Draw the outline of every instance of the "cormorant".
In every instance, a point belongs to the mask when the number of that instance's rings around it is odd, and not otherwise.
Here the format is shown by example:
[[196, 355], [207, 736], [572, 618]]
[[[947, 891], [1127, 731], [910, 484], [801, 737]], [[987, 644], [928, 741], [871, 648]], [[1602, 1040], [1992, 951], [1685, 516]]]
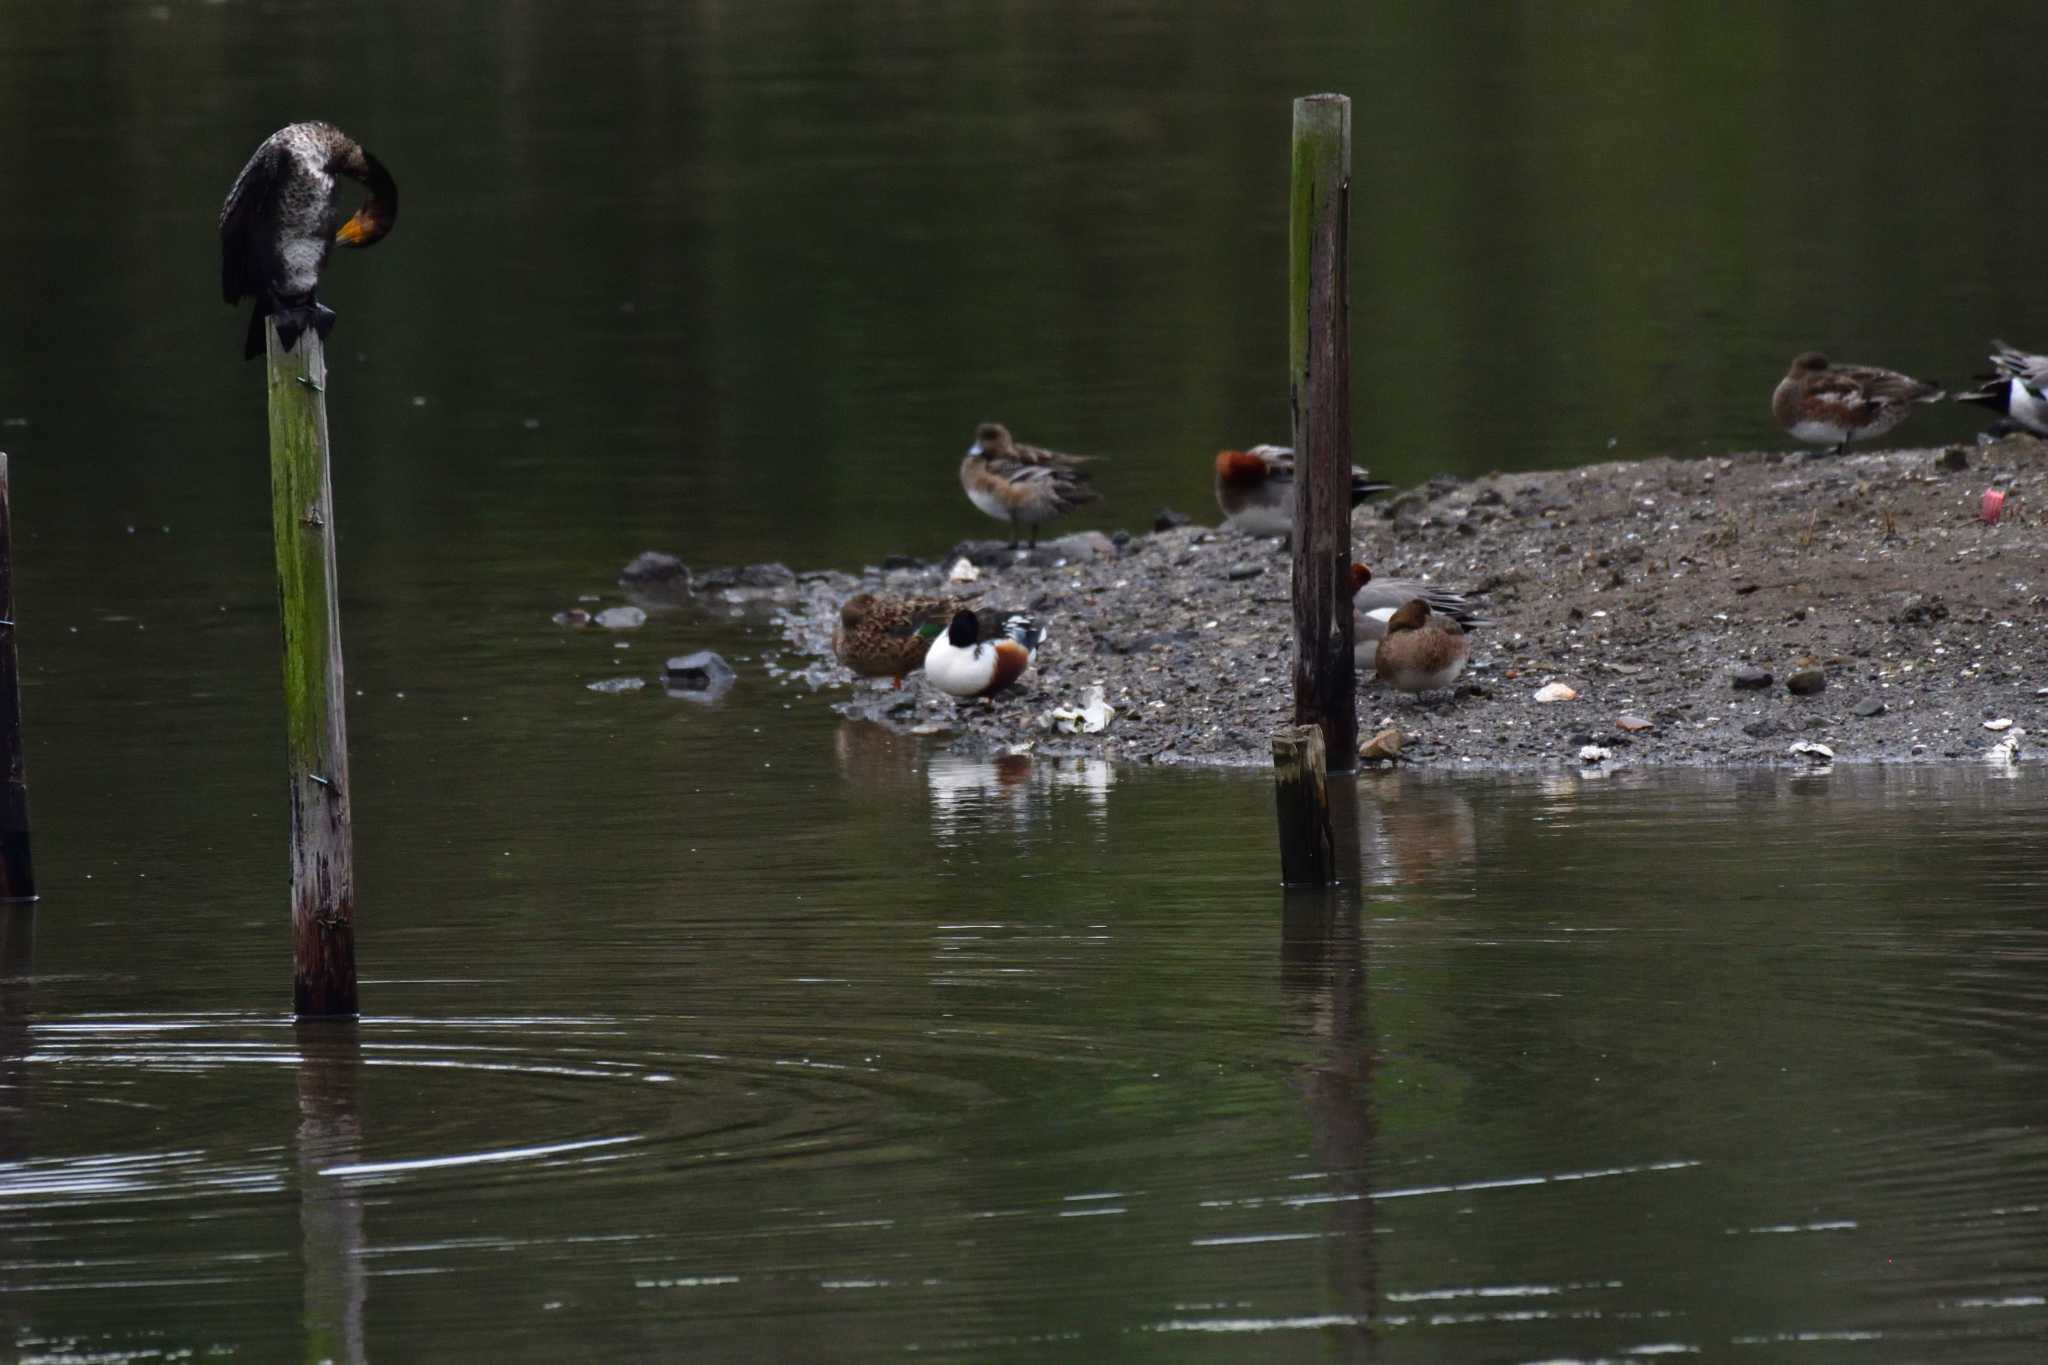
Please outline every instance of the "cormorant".
[[[245, 358], [264, 353], [264, 318], [275, 315], [281, 344], [289, 351], [309, 325], [325, 338], [336, 316], [315, 297], [322, 268], [333, 243], [362, 248], [381, 240], [395, 224], [398, 202], [396, 182], [380, 162], [337, 127], [318, 121], [292, 124], [277, 131], [257, 148], [238, 176], [220, 212], [223, 292], [230, 305], [249, 295], [257, 299], [245, 346]], [[335, 175], [352, 178], [368, 187], [369, 199], [340, 226]]]

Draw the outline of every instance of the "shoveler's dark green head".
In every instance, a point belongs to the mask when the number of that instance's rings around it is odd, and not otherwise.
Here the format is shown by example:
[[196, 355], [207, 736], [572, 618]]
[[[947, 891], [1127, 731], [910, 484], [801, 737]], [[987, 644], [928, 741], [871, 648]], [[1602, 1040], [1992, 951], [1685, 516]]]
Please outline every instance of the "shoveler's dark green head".
[[971, 612], [963, 610], [954, 614], [947, 631], [949, 641], [954, 648], [965, 649], [975, 646], [979, 639], [979, 628], [975, 615]]

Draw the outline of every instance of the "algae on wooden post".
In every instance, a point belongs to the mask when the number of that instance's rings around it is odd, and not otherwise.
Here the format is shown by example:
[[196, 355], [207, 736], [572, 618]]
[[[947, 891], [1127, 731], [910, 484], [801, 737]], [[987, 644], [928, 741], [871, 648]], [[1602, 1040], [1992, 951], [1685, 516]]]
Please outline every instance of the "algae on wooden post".
[[1290, 396], [1298, 480], [1293, 541], [1294, 713], [1295, 723], [1320, 725], [1333, 769], [1348, 770], [1356, 763], [1357, 729], [1349, 566], [1351, 553], [1349, 483], [1351, 458], [1348, 327], [1348, 218], [1352, 112], [1349, 97], [1323, 94], [1300, 98], [1294, 103], [1289, 270]]
[[273, 320], [266, 320], [266, 353], [274, 533], [282, 624], [291, 841], [294, 1007], [300, 1016], [357, 1013], [357, 987], [353, 945], [354, 896], [343, 680], [323, 350], [318, 333], [308, 330], [289, 353], [281, 348]]

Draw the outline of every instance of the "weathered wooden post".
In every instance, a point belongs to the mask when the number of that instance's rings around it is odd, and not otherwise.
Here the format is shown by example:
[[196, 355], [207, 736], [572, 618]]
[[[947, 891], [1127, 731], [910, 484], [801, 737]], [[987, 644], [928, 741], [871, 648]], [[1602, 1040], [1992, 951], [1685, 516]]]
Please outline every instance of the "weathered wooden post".
[[1289, 265], [1290, 395], [1298, 479], [1293, 540], [1294, 722], [1321, 726], [1331, 770], [1347, 772], [1356, 766], [1358, 750], [1349, 567], [1351, 556], [1349, 482], [1351, 463], [1347, 244], [1352, 105], [1347, 96], [1327, 94], [1298, 98], [1294, 104]]
[[1336, 863], [1329, 805], [1326, 757], [1322, 730], [1312, 725], [1280, 728], [1272, 737], [1275, 770], [1276, 800], [1284, 885], [1326, 885], [1336, 880]]
[[10, 473], [7, 454], [0, 452], [0, 900], [35, 899], [22, 733], [15, 604], [13, 593]]
[[274, 320], [266, 320], [266, 354], [274, 532], [282, 623], [291, 839], [294, 1006], [298, 1016], [354, 1015], [358, 1007], [353, 941], [354, 893], [343, 679], [323, 349], [317, 331], [307, 330], [289, 353], [281, 348]]

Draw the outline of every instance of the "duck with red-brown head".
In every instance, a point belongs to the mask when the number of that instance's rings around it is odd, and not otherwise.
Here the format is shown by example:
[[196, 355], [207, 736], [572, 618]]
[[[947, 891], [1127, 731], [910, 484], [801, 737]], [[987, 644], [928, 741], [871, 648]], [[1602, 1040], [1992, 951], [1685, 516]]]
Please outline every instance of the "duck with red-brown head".
[[1811, 351], [1798, 354], [1772, 394], [1772, 413], [1779, 425], [1798, 440], [1835, 447], [1832, 453], [1843, 454], [1851, 440], [1880, 438], [1904, 422], [1915, 404], [1940, 402], [1946, 395], [1938, 385], [1876, 366], [1833, 364], [1820, 352]]
[[[367, 247], [383, 239], [395, 225], [399, 200], [395, 180], [380, 162], [347, 134], [325, 122], [295, 123], [275, 132], [255, 150], [233, 184], [220, 212], [223, 294], [230, 305], [252, 295], [257, 302], [245, 343], [245, 357], [264, 352], [264, 318], [275, 317], [281, 345], [289, 351], [309, 326], [325, 338], [336, 316], [316, 299], [321, 274], [332, 246]], [[367, 200], [342, 222], [336, 176], [354, 179], [368, 188]]]
[[1470, 641], [1455, 619], [1432, 611], [1427, 601], [1415, 597], [1395, 610], [1387, 620], [1385, 637], [1379, 641], [1374, 664], [1376, 678], [1396, 690], [1417, 693], [1451, 688], [1463, 671], [1470, 656]]
[[[1214, 461], [1214, 490], [1226, 527], [1250, 536], [1292, 535], [1297, 483], [1294, 450], [1285, 446], [1261, 444], [1246, 450], [1219, 450]], [[1372, 481], [1365, 470], [1354, 465], [1350, 471], [1349, 504], [1354, 507], [1374, 494], [1388, 489], [1393, 485]]]

